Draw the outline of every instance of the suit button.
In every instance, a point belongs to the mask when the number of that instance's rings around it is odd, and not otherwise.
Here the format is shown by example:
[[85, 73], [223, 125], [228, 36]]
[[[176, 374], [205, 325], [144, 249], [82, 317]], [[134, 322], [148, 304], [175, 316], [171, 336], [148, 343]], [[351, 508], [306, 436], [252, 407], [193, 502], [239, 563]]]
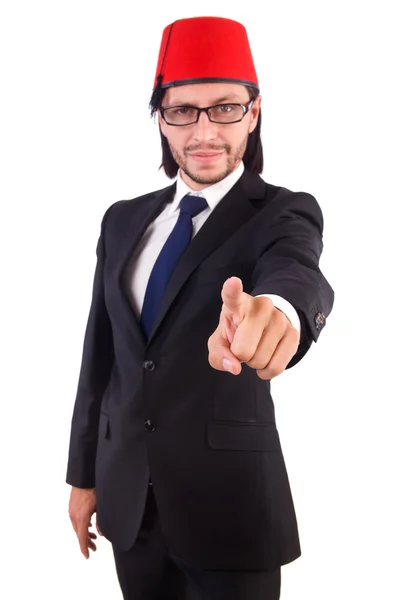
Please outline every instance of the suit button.
[[326, 323], [326, 319], [324, 313], [320, 312], [319, 312], [315, 315], [314, 320], [316, 329], [320, 331], [324, 327]]
[[144, 426], [146, 431], [154, 431], [156, 428], [155, 424], [150, 420], [147, 420]]
[[145, 360], [143, 364], [144, 368], [149, 371], [153, 371], [155, 368], [155, 364], [154, 362], [150, 360]]

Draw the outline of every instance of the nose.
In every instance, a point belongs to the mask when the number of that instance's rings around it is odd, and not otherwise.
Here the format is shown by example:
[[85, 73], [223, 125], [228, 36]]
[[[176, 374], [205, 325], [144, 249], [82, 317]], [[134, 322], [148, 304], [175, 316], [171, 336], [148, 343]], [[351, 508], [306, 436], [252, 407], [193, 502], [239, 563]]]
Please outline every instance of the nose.
[[208, 115], [203, 111], [199, 114], [199, 118], [194, 128], [194, 139], [199, 142], [202, 141], [212, 140], [216, 138], [217, 135], [216, 124], [210, 121]]

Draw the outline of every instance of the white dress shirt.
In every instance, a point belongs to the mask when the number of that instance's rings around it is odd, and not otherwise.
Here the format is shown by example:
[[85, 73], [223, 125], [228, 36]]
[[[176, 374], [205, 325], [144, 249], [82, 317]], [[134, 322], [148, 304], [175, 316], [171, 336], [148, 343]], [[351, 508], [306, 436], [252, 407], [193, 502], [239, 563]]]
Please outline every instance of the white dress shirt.
[[[157, 258], [165, 242], [176, 224], [180, 212], [179, 207], [181, 199], [187, 194], [204, 196], [209, 206], [192, 219], [193, 227], [192, 237], [194, 237], [217, 205], [235, 184], [244, 172], [244, 164], [242, 160], [238, 168], [222, 180], [207, 187], [199, 192], [191, 190], [181, 177], [180, 168], [177, 173], [176, 190], [173, 201], [167, 205], [157, 218], [153, 221], [149, 225], [134, 251], [126, 270], [125, 279], [125, 287], [130, 303], [138, 318], [140, 317], [146, 289], [150, 274]], [[258, 296], [265, 296], [271, 299], [275, 307], [284, 312], [294, 327], [300, 332], [300, 322], [298, 314], [292, 305], [281, 296], [273, 294], [262, 294]]]

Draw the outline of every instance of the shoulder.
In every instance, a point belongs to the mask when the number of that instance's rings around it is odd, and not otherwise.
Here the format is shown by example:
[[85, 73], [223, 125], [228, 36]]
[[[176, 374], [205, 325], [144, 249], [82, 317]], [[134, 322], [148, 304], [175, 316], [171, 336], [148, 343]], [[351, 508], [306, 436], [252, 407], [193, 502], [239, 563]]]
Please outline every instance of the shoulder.
[[103, 215], [102, 220], [102, 226], [104, 226], [105, 222], [109, 219], [118, 221], [128, 217], [134, 211], [144, 205], [152, 201], [162, 200], [167, 194], [172, 194], [177, 184], [174, 181], [172, 184], [160, 189], [149, 192], [131, 199], [123, 199], [115, 202], [109, 206]]
[[320, 204], [314, 195], [308, 192], [299, 190], [293, 190], [283, 186], [279, 186], [272, 184], [266, 183], [267, 191], [267, 205], [269, 212], [276, 221], [284, 219], [297, 219], [302, 218], [310, 221], [322, 231], [324, 224], [323, 213]]
[[241, 179], [241, 184], [245, 193], [249, 198], [254, 200], [258, 210], [261, 211], [268, 222], [283, 216], [292, 215], [292, 214], [311, 217], [322, 226], [323, 222], [323, 217], [321, 208], [318, 201], [313, 194], [303, 191], [290, 189], [285, 186], [277, 185], [264, 180], [262, 176], [258, 174], [255, 175], [245, 171]]

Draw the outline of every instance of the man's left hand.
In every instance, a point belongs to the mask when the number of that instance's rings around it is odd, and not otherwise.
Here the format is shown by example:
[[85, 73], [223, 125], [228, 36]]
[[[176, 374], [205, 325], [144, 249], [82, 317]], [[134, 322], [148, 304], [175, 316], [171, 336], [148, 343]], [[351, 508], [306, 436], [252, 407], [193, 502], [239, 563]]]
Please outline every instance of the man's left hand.
[[[232, 277], [224, 282], [221, 293], [223, 303], [218, 327], [208, 340], [209, 362], [212, 367], [218, 370], [229, 371], [235, 375], [240, 375], [242, 362], [257, 370], [257, 374], [261, 379], [268, 380], [282, 373], [287, 365], [295, 354], [299, 346], [300, 334], [283, 312], [275, 307], [271, 299], [266, 297], [254, 297], [244, 292], [242, 282], [238, 277]], [[224, 363], [224, 359], [230, 363]]]

